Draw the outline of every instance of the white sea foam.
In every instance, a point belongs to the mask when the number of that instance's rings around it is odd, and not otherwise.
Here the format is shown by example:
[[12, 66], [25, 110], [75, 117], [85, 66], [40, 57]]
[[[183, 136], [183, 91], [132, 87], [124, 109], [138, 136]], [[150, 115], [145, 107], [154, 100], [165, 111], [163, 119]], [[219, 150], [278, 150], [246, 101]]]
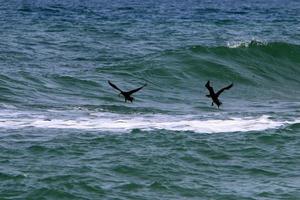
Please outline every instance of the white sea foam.
[[232, 48], [238, 48], [242, 47], [246, 48], [250, 46], [251, 44], [255, 44], [256, 46], [260, 46], [267, 45], [267, 42], [259, 40], [252, 38], [252, 40], [244, 41], [233, 41], [227, 42], [227, 47]]
[[248, 118], [211, 119], [199, 119], [195, 116], [187, 116], [155, 115], [125, 115], [106, 113], [92, 113], [87, 116], [74, 118], [71, 117], [67, 118], [52, 118], [36, 115], [26, 118], [22, 114], [17, 118], [3, 118], [3, 115], [0, 115], [0, 128], [17, 128], [15, 129], [30, 127], [43, 128], [70, 129], [96, 130], [118, 132], [129, 132], [134, 129], [151, 130], [159, 129], [177, 131], [191, 131], [201, 133], [237, 132], [258, 131], [278, 128], [285, 125], [295, 123], [299, 123], [299, 121], [276, 121], [271, 119], [267, 116]]

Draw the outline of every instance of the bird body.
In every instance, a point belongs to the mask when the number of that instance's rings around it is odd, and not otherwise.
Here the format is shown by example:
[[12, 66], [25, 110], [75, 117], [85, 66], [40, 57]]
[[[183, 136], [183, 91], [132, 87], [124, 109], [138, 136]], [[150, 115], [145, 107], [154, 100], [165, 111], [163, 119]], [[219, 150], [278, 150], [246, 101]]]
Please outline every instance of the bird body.
[[220, 94], [226, 90], [229, 90], [233, 85], [233, 83], [228, 86], [221, 89], [216, 93], [214, 91], [213, 87], [210, 86], [210, 81], [208, 81], [205, 86], [208, 90], [209, 91], [209, 95], [206, 95], [207, 97], [212, 99], [213, 103], [212, 101], [212, 105], [213, 107], [214, 103], [219, 107], [222, 103], [219, 99]]
[[123, 96], [125, 100], [126, 103], [128, 101], [133, 102], [134, 98], [131, 95], [136, 92], [140, 90], [148, 84], [145, 84], [142, 86], [136, 89], [130, 91], [124, 92], [126, 91], [123, 91], [116, 86], [116, 85], [109, 81], [108, 80], [109, 85], [120, 92], [119, 96], [120, 95], [124, 95]]

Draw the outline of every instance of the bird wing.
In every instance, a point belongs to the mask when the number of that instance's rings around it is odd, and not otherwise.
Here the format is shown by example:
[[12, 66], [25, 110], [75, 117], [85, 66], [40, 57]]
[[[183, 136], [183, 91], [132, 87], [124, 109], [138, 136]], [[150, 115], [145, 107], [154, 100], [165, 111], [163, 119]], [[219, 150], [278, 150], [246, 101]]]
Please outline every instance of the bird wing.
[[138, 88], [127, 92], [129, 95], [130, 95], [140, 90], [148, 84], [144, 84], [144, 85]]
[[210, 81], [207, 81], [207, 84], [206, 82], [205, 86], [208, 90], [210, 94], [214, 94], [214, 90], [213, 89], [210, 85]]
[[216, 94], [218, 96], [225, 90], [226, 90], [230, 89], [233, 85], [233, 83], [231, 84], [230, 85], [219, 90]]
[[109, 85], [113, 87], [115, 89], [121, 92], [122, 92], [122, 90], [118, 88], [118, 87], [109, 81], [108, 80]]

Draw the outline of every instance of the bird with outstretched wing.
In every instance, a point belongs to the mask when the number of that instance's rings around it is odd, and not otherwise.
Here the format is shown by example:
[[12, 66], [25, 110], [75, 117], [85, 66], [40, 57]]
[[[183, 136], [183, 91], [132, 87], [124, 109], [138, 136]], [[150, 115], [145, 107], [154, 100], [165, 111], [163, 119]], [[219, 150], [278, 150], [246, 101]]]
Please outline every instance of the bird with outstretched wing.
[[110, 81], [108, 81], [109, 85], [120, 92], [119, 96], [120, 95], [123, 95], [124, 99], [125, 97], [125, 102], [127, 102], [127, 100], [131, 102], [133, 102], [134, 98], [131, 95], [136, 92], [137, 92], [146, 86], [148, 84], [145, 84], [142, 86], [136, 89], [131, 90], [126, 92], [121, 90], [122, 89], [120, 89], [114, 84]]

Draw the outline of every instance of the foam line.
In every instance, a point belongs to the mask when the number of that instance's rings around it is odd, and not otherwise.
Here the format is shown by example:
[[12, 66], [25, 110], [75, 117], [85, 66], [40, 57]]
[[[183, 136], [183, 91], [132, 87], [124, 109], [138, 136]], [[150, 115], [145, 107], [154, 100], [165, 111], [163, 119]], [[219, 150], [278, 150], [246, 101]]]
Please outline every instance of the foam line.
[[99, 130], [103, 131], [124, 132], [129, 132], [134, 129], [149, 130], [162, 129], [174, 131], [191, 131], [201, 133], [210, 133], [233, 132], [262, 131], [261, 130], [278, 128], [285, 125], [300, 122], [294, 121], [295, 122], [287, 121], [275, 121], [264, 115], [264, 116], [253, 118], [232, 118], [224, 120], [216, 119], [197, 119], [194, 117], [189, 117], [160, 115], [131, 116], [105, 113], [100, 113], [96, 115], [91, 115], [88, 117], [82, 117], [74, 119], [47, 119], [44, 117], [38, 116], [34, 116], [34, 118], [1, 119], [0, 120], [0, 128], [22, 128], [29, 127], [44, 128], [67, 129]]

